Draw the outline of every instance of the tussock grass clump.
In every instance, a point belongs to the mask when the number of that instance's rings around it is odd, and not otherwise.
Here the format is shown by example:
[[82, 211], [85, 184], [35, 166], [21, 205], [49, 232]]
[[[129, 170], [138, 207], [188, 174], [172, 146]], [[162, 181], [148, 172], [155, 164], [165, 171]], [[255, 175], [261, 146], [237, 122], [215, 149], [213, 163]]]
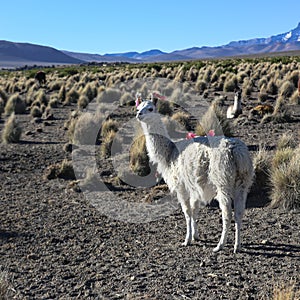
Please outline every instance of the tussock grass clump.
[[7, 120], [6, 120], [4, 128], [2, 134], [2, 142], [6, 144], [11, 143], [17, 143], [21, 140], [20, 139], [22, 132], [22, 130], [17, 121], [14, 113], [13, 112]]
[[207, 82], [203, 80], [199, 80], [196, 82], [196, 86], [195, 87], [198, 92], [203, 93], [207, 88]]
[[287, 98], [291, 97], [295, 89], [295, 88], [294, 84], [290, 81], [286, 81], [284, 82], [283, 82], [279, 90], [279, 96], [286, 98]]
[[228, 137], [234, 136], [233, 135], [232, 129], [230, 123], [223, 112], [218, 105], [216, 100], [212, 102], [212, 103], [205, 114], [203, 116], [200, 122], [196, 127], [195, 131], [196, 135], [203, 136], [205, 136], [210, 130], [214, 130], [216, 136], [217, 135], [224, 135]]
[[266, 90], [262, 90], [258, 95], [258, 100], [260, 103], [264, 103], [267, 99], [268, 101], [268, 94], [264, 91]]
[[83, 109], [87, 107], [89, 103], [89, 99], [85, 94], [81, 94], [78, 100], [78, 103], [77, 104], [79, 109]]
[[61, 88], [63, 84], [63, 82], [61, 81], [56, 80], [52, 82], [49, 82], [48, 86], [50, 90], [55, 91], [59, 91]]
[[90, 83], [88, 83], [84, 88], [81, 93], [81, 94], [86, 96], [89, 100], [90, 101], [92, 101], [97, 95], [97, 89]]
[[77, 103], [78, 99], [79, 99], [79, 95], [78, 91], [74, 88], [73, 88], [67, 92], [66, 95], [65, 99], [63, 103], [65, 104], [63, 105], [70, 105], [72, 103]]
[[292, 283], [288, 284], [284, 284], [275, 286], [273, 290], [273, 300], [295, 300], [300, 299], [300, 291], [295, 289], [295, 285]]
[[299, 77], [299, 71], [292, 71], [291, 73], [287, 75], [287, 80], [293, 83], [294, 87], [297, 88]]
[[289, 148], [282, 148], [277, 150], [274, 155], [272, 161], [272, 168], [275, 169], [280, 167], [280, 166], [289, 164], [294, 154], [294, 150], [288, 147]]
[[0, 119], [3, 112], [4, 113], [5, 104], [3, 100], [3, 99], [0, 98]]
[[172, 115], [171, 120], [172, 120], [179, 123], [180, 124], [188, 131], [191, 130], [190, 117], [187, 113], [180, 111]]
[[65, 159], [60, 163], [51, 165], [46, 168], [45, 175], [44, 174], [45, 179], [52, 180], [52, 179], [61, 178], [67, 180], [75, 180], [76, 178], [73, 166], [72, 161]]
[[44, 90], [40, 90], [37, 94], [36, 97], [36, 101], [40, 103], [42, 105], [44, 104], [46, 107], [48, 103], [48, 98], [45, 93]]
[[231, 77], [226, 78], [225, 83], [224, 81], [224, 86], [223, 88], [224, 92], [232, 92], [236, 89], [238, 88], [238, 80], [236, 75], [234, 75]]
[[14, 93], [16, 94], [11, 95], [8, 100], [5, 106], [5, 113], [6, 115], [10, 115], [11, 113], [20, 114], [24, 114], [26, 111], [26, 107], [25, 103], [21, 97], [20, 97], [19, 93]]
[[65, 159], [64, 159], [60, 166], [58, 173], [58, 177], [67, 180], [75, 180], [76, 178], [75, 173], [73, 168], [73, 164], [72, 161]]
[[172, 115], [173, 111], [171, 107], [171, 105], [169, 101], [159, 100], [158, 99], [156, 106], [158, 114], [159, 113], [165, 115]]
[[297, 146], [296, 140], [295, 139], [293, 135], [291, 134], [284, 133], [278, 140], [277, 143], [277, 150], [279, 150], [287, 148], [296, 148]]
[[5, 90], [3, 90], [0, 86], [0, 99], [2, 99], [4, 103], [6, 103], [8, 99], [8, 95], [6, 94]]
[[35, 105], [35, 106], [32, 107], [30, 111], [31, 116], [35, 118], [40, 118], [42, 116], [42, 112], [40, 108], [41, 107], [39, 107]]
[[270, 176], [271, 186], [271, 195], [270, 193], [271, 202], [270, 206], [273, 208], [282, 208], [287, 210], [296, 209], [300, 209], [300, 200], [299, 196], [300, 192], [300, 149], [299, 147], [294, 150], [287, 148], [282, 150], [278, 150], [274, 157]]
[[110, 132], [112, 131], [117, 132], [118, 130], [118, 122], [112, 119], [109, 119], [105, 121], [102, 123], [101, 131], [101, 135], [103, 139], [104, 137], [105, 139], [106, 135], [111, 134]]
[[140, 176], [147, 176], [151, 171], [149, 163], [149, 158], [147, 154], [146, 144], [146, 140], [144, 135], [143, 135], [141, 130], [138, 130], [136, 134], [135, 139], [130, 149], [130, 167], [132, 171], [136, 174]]
[[102, 120], [101, 114], [85, 113], [71, 119], [68, 130], [70, 142], [74, 144], [81, 145], [95, 145], [97, 141], [98, 133], [100, 129], [100, 125]]
[[266, 90], [266, 92], [270, 94], [271, 95], [276, 95], [278, 92], [278, 87], [275, 82], [274, 80], [270, 80], [267, 85]]
[[275, 106], [272, 115], [265, 115], [263, 119], [260, 121], [263, 123], [267, 122], [272, 121], [276, 123], [282, 123], [291, 121], [291, 113], [288, 106], [287, 105], [286, 100], [283, 96], [279, 96], [276, 100]]
[[62, 85], [60, 89], [58, 94], [58, 98], [62, 103], [65, 102], [66, 98], [66, 89], [65, 85]]
[[121, 92], [117, 89], [112, 88], [108, 88], [99, 93], [98, 91], [97, 102], [100, 103], [108, 103], [119, 102], [121, 97]]
[[135, 100], [133, 96], [128, 92], [126, 92], [121, 96], [120, 101], [120, 105], [123, 106], [134, 106], [135, 104]]
[[[264, 148], [266, 147], [260, 147], [259, 151], [256, 152], [253, 157], [253, 163], [255, 176], [254, 177], [254, 182], [251, 188], [251, 189], [255, 195], [263, 195], [264, 198], [267, 198], [267, 193], [269, 192], [270, 180], [270, 171], [272, 160], [270, 153]], [[265, 200], [263, 200], [264, 202], [265, 204]]]
[[299, 105], [300, 103], [300, 96], [298, 90], [295, 90], [290, 99], [290, 104], [292, 104]]
[[59, 100], [58, 100], [57, 96], [52, 96], [48, 104], [48, 107], [53, 108], [57, 108], [59, 104]]
[[110, 157], [111, 153], [111, 150], [112, 144], [114, 140], [116, 135], [116, 131], [112, 130], [111, 130], [107, 132], [102, 140], [100, 148], [100, 152], [102, 157], [105, 158]]

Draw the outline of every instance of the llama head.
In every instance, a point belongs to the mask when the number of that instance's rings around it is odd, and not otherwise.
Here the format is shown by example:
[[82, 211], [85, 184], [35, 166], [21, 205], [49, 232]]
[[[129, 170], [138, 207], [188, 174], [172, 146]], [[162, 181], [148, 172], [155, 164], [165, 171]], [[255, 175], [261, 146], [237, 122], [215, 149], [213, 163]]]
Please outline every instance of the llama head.
[[236, 90], [234, 96], [235, 94], [234, 98], [235, 96], [235, 100], [240, 101], [241, 101], [241, 91], [240, 90]]
[[153, 101], [149, 100], [144, 100], [138, 105], [137, 110], [136, 118], [140, 121], [147, 121], [145, 120], [149, 118], [147, 117], [150, 116], [156, 113], [156, 109], [155, 104]]

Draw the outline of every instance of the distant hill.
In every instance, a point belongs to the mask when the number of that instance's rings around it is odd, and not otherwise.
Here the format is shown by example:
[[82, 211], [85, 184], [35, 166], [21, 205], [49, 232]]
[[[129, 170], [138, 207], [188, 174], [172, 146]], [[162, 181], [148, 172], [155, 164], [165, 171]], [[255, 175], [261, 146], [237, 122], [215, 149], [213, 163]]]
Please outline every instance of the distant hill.
[[72, 52], [63, 50], [60, 51], [54, 48], [26, 43], [17, 43], [6, 41], [0, 41], [0, 68], [15, 67], [34, 64], [39, 65], [74, 64], [92, 62], [101, 62], [105, 63], [122, 62], [136, 63], [145, 62], [155, 62], [182, 61], [202, 59], [250, 56], [263, 56], [286, 53], [290, 55], [296, 51], [300, 51], [300, 22], [297, 27], [287, 32], [269, 37], [265, 38], [258, 38], [246, 40], [233, 41], [225, 45], [214, 47], [194, 47], [182, 50], [178, 50], [168, 53], [162, 51], [158, 49], [154, 49], [140, 53], [135, 51], [122, 53], [109, 53], [104, 55], [96, 54]]
[[51, 47], [43, 46], [27, 43], [18, 43], [0, 40], [0, 67], [5, 68], [11, 68], [34, 64], [38, 65], [67, 64], [76, 64], [81, 63], [84, 61], [71, 57], [56, 49]]
[[[176, 61], [180, 61], [201, 59], [218, 58], [253, 55], [277, 53], [300, 50], [300, 22], [297, 27], [291, 31], [266, 38], [259, 38], [247, 40], [235, 41], [229, 43], [225, 45], [214, 47], [209, 47], [205, 46], [201, 47], [194, 47], [182, 50], [178, 50], [168, 53], [155, 49], [140, 53], [138, 52], [110, 53], [97, 57], [97, 61], [101, 60], [106, 62], [118, 60], [118, 61], [141, 62], [155, 62]], [[91, 61], [96, 58], [86, 54], [86, 57], [81, 56], [77, 53], [64, 52], [71, 56], [82, 59], [82, 60]]]
[[63, 53], [71, 57], [87, 62], [108, 62], [106, 63], [113, 62], [129, 62], [134, 63], [140, 62], [137, 60], [132, 58], [125, 55], [119, 55], [115, 54], [109, 55], [104, 55], [94, 54], [84, 53], [72, 52], [64, 50], [62, 50]]

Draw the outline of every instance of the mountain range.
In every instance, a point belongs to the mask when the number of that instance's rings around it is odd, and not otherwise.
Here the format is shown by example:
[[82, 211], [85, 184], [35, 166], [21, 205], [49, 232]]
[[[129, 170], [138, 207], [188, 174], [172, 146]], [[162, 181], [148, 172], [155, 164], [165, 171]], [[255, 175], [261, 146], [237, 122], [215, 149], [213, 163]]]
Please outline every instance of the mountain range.
[[21, 67], [25, 65], [39, 65], [41, 66], [54, 65], [78, 64], [92, 62], [101, 62], [105, 63], [118, 62], [127, 62], [131, 63], [148, 62], [183, 61], [190, 60], [244, 56], [258, 54], [268, 54], [292, 51], [300, 51], [300, 22], [297, 27], [287, 32], [269, 37], [265, 38], [258, 38], [246, 40], [233, 41], [225, 45], [214, 47], [195, 47], [187, 49], [178, 50], [168, 53], [155, 49], [140, 53], [139, 52], [109, 53], [104, 55], [87, 53], [72, 52], [64, 50], [60, 50], [50, 47], [26, 43], [19, 43], [0, 40], [0, 68], [12, 68]]

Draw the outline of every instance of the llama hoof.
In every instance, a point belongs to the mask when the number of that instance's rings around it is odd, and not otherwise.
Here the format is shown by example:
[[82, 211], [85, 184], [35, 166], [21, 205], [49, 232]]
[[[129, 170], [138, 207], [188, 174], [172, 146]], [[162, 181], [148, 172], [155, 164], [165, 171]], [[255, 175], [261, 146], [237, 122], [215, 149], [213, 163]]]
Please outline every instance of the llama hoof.
[[219, 245], [213, 249], [214, 254], [215, 253], [218, 252], [223, 249], [223, 246], [219, 246]]
[[191, 242], [190, 241], [186, 241], [181, 244], [183, 246], [187, 246], [191, 244]]
[[235, 246], [234, 249], [234, 254], [239, 253], [241, 251], [241, 247], [239, 246]]
[[199, 241], [200, 241], [200, 237], [198, 236], [194, 236], [192, 240], [192, 241], [196, 241], [194, 242]]

